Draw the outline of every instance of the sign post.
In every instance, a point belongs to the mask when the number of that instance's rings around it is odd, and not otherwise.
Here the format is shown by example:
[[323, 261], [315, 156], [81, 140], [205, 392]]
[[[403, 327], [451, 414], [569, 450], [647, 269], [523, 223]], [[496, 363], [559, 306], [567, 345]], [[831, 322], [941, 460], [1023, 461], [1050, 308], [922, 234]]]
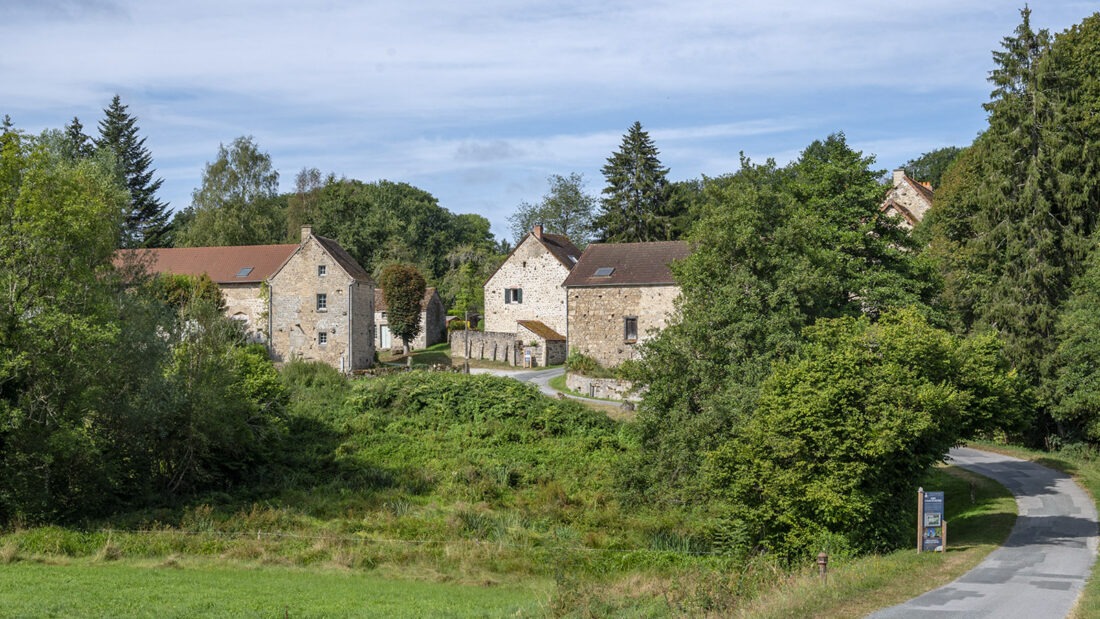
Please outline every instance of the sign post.
[[946, 546], [946, 522], [944, 518], [944, 491], [925, 491], [921, 487], [918, 491], [918, 552], [938, 551], [943, 552]]

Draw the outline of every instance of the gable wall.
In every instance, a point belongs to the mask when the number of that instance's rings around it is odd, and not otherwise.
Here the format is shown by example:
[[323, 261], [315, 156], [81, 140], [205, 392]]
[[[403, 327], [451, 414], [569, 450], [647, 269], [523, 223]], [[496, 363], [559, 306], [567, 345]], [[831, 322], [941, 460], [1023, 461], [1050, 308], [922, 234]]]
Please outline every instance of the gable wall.
[[228, 284], [218, 284], [226, 305], [225, 316], [238, 320], [245, 324], [247, 337], [250, 342], [265, 342], [267, 327], [267, 301], [263, 292], [261, 283]]
[[[566, 306], [566, 291], [560, 286], [570, 271], [559, 261], [532, 235], [528, 235], [496, 273], [491, 277], [484, 287], [485, 306], [484, 331], [516, 333], [518, 320], [539, 320], [562, 335], [567, 335]], [[504, 299], [504, 288], [519, 288], [523, 290], [521, 303], [505, 304]]]
[[[903, 206], [916, 218], [918, 222], [923, 219], [931, 204], [910, 182], [906, 181], [899, 184], [893, 188], [888, 196], [893, 198], [895, 202]], [[894, 215], [901, 216], [897, 211], [892, 208], [888, 208], [887, 213]], [[902, 217], [902, 225], [907, 228], [913, 227]]]
[[[679, 296], [680, 288], [674, 285], [654, 286], [569, 288], [569, 333], [568, 342], [570, 353], [577, 352], [593, 357], [604, 367], [615, 367], [625, 360], [638, 358], [637, 346], [651, 337], [650, 330], [665, 328], [674, 309], [674, 301]], [[638, 317], [638, 339], [636, 343], [624, 342], [624, 318], [628, 316]]]
[[[374, 313], [373, 282], [355, 282], [328, 254], [311, 237], [271, 280], [272, 352], [278, 362], [296, 358], [323, 362], [346, 371], [370, 367], [374, 357], [373, 320]], [[319, 292], [327, 295], [327, 308], [323, 312], [316, 309], [316, 296]], [[326, 345], [318, 344], [318, 334], [321, 330], [328, 334]], [[323, 278], [317, 274], [317, 267], [321, 264], [327, 265], [327, 274]]]

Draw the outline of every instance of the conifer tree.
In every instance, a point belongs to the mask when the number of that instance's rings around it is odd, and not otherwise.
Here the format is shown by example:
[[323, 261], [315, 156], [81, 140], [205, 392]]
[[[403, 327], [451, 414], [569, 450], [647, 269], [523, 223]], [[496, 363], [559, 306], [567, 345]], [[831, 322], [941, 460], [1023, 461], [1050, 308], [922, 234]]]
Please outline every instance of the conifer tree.
[[606, 242], [635, 242], [669, 240], [673, 233], [673, 218], [666, 212], [669, 201], [667, 174], [668, 168], [663, 167], [658, 157], [658, 150], [640, 122], [635, 122], [624, 136], [619, 150], [611, 155], [602, 170], [608, 185], [604, 189], [600, 212], [595, 221], [596, 235]]
[[95, 149], [90, 137], [83, 130], [83, 125], [75, 115], [70, 124], [66, 126], [65, 135], [67, 142], [67, 155], [73, 159], [77, 159], [89, 157], [94, 154]]
[[123, 247], [155, 247], [162, 246], [169, 228], [169, 216], [168, 205], [157, 198], [156, 194], [163, 182], [161, 178], [153, 179], [152, 157], [145, 145], [145, 138], [139, 137], [139, 128], [136, 123], [137, 119], [128, 112], [127, 106], [122, 104], [119, 96], [115, 95], [111, 103], [104, 111], [105, 117], [99, 123], [100, 136], [96, 141], [96, 148], [111, 148], [116, 155], [120, 174], [131, 195], [131, 200], [124, 222], [121, 243]]

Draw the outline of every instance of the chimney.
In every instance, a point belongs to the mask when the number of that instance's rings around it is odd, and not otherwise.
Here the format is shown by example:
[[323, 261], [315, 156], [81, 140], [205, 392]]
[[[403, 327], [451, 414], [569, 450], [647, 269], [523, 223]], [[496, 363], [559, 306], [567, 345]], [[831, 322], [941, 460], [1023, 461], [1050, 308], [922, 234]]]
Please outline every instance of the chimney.
[[303, 243], [307, 241], [312, 235], [312, 225], [301, 225], [301, 242]]
[[893, 186], [896, 187], [900, 185], [905, 178], [905, 173], [903, 169], [897, 169], [893, 171]]
[[543, 226], [540, 224], [533, 226], [532, 232], [536, 239], [542, 240]]

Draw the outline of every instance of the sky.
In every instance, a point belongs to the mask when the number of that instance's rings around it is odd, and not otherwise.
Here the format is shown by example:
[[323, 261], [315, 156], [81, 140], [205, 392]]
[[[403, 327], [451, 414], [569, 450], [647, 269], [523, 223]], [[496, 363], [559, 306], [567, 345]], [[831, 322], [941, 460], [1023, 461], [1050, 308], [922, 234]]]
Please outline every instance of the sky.
[[[635, 120], [649, 132], [673, 181], [736, 172], [741, 152], [754, 160], [787, 163], [814, 140], [839, 132], [886, 171], [935, 148], [968, 145], [985, 126], [992, 53], [1020, 22], [1021, 3], [1001, 0], [844, 0], [608, 0], [407, 0], [403, 2], [309, 0], [0, 0], [0, 115], [9, 114], [17, 128], [33, 133], [64, 126], [76, 115], [91, 135], [115, 93], [137, 121], [163, 185], [159, 195], [175, 209], [185, 208], [219, 146], [247, 134], [271, 157], [283, 191], [292, 191], [296, 173], [306, 166], [347, 178], [406, 182], [432, 193], [450, 212], [484, 214], [498, 238], [511, 238], [507, 219], [521, 202], [537, 202], [547, 191], [549, 174], [583, 173], [589, 193], [598, 195], [604, 186], [601, 168]], [[1100, 2], [1039, 0], [1032, 3], [1032, 27], [1060, 32], [1100, 9]]]

